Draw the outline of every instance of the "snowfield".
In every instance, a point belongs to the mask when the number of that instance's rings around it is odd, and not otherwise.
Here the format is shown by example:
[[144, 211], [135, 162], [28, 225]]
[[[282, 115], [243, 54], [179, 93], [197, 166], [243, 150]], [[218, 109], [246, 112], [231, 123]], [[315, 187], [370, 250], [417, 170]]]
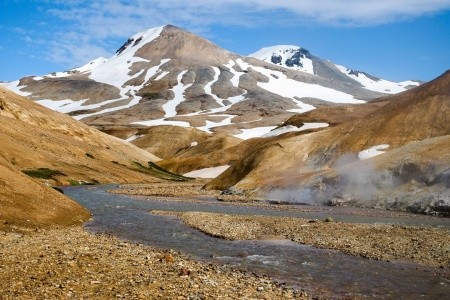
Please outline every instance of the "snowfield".
[[378, 92], [392, 94], [402, 92], [407, 90], [406, 87], [409, 86], [418, 86], [420, 83], [413, 81], [406, 81], [398, 83], [382, 79], [374, 80], [368, 77], [362, 72], [358, 72], [357, 75], [351, 74], [352, 70], [340, 65], [335, 65], [341, 72], [345, 74], [349, 77], [359, 82], [367, 89]]

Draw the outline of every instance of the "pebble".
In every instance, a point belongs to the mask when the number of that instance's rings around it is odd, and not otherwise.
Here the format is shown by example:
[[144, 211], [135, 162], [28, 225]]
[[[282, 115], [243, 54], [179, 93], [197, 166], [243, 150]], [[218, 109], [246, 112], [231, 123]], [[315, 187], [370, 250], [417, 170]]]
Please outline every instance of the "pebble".
[[[149, 299], [153, 297], [168, 299], [215, 299], [219, 298], [274, 299], [309, 299], [293, 292], [287, 295], [284, 287], [273, 282], [268, 278], [263, 277], [264, 281], [250, 273], [245, 273], [228, 267], [202, 263], [189, 259], [181, 254], [170, 250], [164, 251], [127, 242], [110, 236], [90, 234], [81, 228], [71, 228], [30, 233], [20, 238], [8, 234], [2, 235], [8, 237], [1, 240], [0, 247], [1, 266], [0, 271], [0, 299], [6, 300], [30, 298], [37, 299], [59, 299], [64, 298], [95, 299]], [[73, 262], [71, 268], [66, 262]]]

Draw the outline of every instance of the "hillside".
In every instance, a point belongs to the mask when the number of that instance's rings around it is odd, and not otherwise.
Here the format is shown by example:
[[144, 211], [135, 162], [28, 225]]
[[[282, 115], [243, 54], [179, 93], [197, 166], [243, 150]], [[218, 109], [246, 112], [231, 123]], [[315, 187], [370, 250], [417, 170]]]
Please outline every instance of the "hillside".
[[[329, 190], [340, 187], [339, 170], [348, 164], [353, 164], [363, 172], [353, 171], [356, 178], [363, 173], [376, 174], [383, 173], [384, 178], [391, 178], [391, 188], [395, 188], [407, 183], [415, 184], [411, 180], [417, 181], [419, 185], [429, 185], [431, 181], [437, 190], [442, 189], [448, 191], [448, 169], [450, 158], [447, 152], [450, 132], [450, 72], [448, 71], [440, 77], [415, 89], [381, 99], [377, 102], [358, 106], [359, 117], [354, 115], [347, 121], [334, 119], [335, 126], [315, 132], [290, 136], [280, 136], [273, 140], [268, 140], [264, 146], [255, 149], [250, 155], [243, 157], [222, 174], [207, 185], [211, 188], [226, 189], [236, 192], [249, 192], [263, 194], [272, 189], [292, 188], [307, 191], [306, 195], [311, 195], [311, 191]], [[302, 115], [294, 117], [285, 123], [298, 125], [303, 122]], [[438, 192], [435, 201], [440, 201], [447, 194]], [[410, 198], [419, 201], [427, 195], [417, 195]], [[368, 177], [377, 185], [384, 180]], [[343, 197], [356, 200], [345, 192]], [[316, 116], [322, 115], [319, 108]], [[441, 177], [441, 181], [432, 181]], [[372, 158], [376, 153], [381, 155]]]
[[139, 168], [135, 163], [146, 165], [149, 161], [153, 162], [160, 159], [148, 152], [116, 138], [89, 127], [63, 114], [52, 111], [0, 87], [0, 142], [2, 146], [0, 150], [0, 207], [0, 226], [11, 228], [15, 226], [37, 227], [55, 225], [70, 225], [86, 220], [89, 216], [87, 211], [50, 187], [52, 185], [90, 183], [107, 183], [150, 182], [159, 180], [150, 173]]

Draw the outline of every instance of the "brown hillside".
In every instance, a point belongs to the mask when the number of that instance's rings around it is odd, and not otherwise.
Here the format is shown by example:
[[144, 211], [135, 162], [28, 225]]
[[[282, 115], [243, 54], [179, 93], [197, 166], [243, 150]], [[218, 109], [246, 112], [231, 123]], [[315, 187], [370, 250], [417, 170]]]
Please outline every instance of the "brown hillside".
[[88, 211], [67, 197], [53, 189], [31, 178], [19, 171], [2, 157], [0, 158], [0, 230], [15, 230], [25, 228], [38, 228], [58, 225], [67, 226], [78, 224], [88, 219], [90, 215]]
[[[151, 182], [157, 179], [145, 173], [139, 172], [133, 162], [135, 161], [145, 165], [149, 161], [157, 161], [157, 157], [117, 138], [109, 136], [74, 120], [69, 116], [51, 111], [27, 99], [0, 88], [0, 167], [0, 225], [1, 229], [19, 227], [44, 227], [54, 225], [69, 225], [79, 223], [87, 219], [89, 215], [87, 211], [63, 195], [46, 185], [77, 183], [81, 181], [106, 183], [113, 182], [123, 183], [130, 182]], [[34, 179], [26, 175], [22, 171], [34, 173], [40, 179]], [[46, 176], [40, 167], [55, 173]]]
[[0, 140], [2, 144], [1, 155], [19, 170], [27, 170], [39, 168], [48, 168], [58, 170], [67, 176], [55, 176], [55, 183], [66, 184], [71, 180], [95, 181], [104, 183], [109, 182], [138, 182], [151, 180], [150, 176], [134, 171], [131, 167], [131, 162], [136, 161], [146, 164], [147, 161], [157, 161], [157, 157], [147, 152], [121, 140], [103, 133], [74, 120], [69, 116], [51, 111], [22, 97], [2, 89], [0, 93]]
[[278, 140], [278, 138], [255, 138], [243, 141], [227, 138], [220, 138], [221, 134], [217, 138], [201, 142], [198, 146], [188, 150], [178, 156], [159, 161], [157, 164], [162, 167], [176, 173], [183, 174], [195, 170], [225, 165], [232, 165], [236, 162], [241, 160], [244, 158], [249, 156], [260, 148], [270, 147], [271, 141]]
[[214, 134], [212, 135], [194, 128], [187, 128], [175, 126], [156, 126], [141, 130], [137, 133], [145, 135], [132, 142], [135, 145], [152, 153], [162, 158], [170, 158], [176, 156], [192, 156], [188, 153], [208, 152], [214, 149], [221, 149], [232, 146], [240, 142], [242, 140], [230, 136]]
[[450, 134], [450, 72], [447, 72], [438, 78], [419, 87], [397, 95], [384, 98], [388, 103], [379, 108], [354, 119], [331, 128], [317, 132], [289, 137], [280, 137], [275, 147], [273, 139], [267, 142], [267, 147], [261, 147], [235, 163], [226, 171], [208, 184], [208, 187], [224, 189], [233, 186], [246, 190], [259, 188], [270, 183], [284, 178], [287, 185], [297, 183], [321, 171], [334, 167], [336, 162], [343, 154], [351, 152], [356, 153], [376, 145], [390, 144], [389, 150], [399, 148], [411, 142]]

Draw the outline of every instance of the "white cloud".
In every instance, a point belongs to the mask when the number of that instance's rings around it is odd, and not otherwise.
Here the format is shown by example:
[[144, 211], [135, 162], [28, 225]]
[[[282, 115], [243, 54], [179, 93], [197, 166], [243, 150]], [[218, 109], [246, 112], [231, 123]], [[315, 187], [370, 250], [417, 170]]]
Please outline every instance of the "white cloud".
[[288, 26], [312, 22], [333, 26], [370, 26], [412, 18], [427, 14], [435, 13], [450, 8], [450, 0], [300, 0], [243, 0], [198, 0], [194, 1], [178, 0], [131, 0], [127, 1], [117, 0], [53, 0], [52, 4], [54, 8], [50, 10], [51, 14], [71, 25], [69, 29], [58, 32], [50, 52], [51, 58], [60, 62], [70, 62], [77, 64], [82, 64], [96, 55], [107, 55], [112, 46], [111, 39], [123, 39], [146, 28], [169, 24], [173, 24], [195, 32], [207, 33], [210, 26], [220, 24], [224, 25], [255, 26], [273, 24]]

